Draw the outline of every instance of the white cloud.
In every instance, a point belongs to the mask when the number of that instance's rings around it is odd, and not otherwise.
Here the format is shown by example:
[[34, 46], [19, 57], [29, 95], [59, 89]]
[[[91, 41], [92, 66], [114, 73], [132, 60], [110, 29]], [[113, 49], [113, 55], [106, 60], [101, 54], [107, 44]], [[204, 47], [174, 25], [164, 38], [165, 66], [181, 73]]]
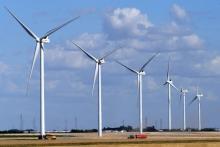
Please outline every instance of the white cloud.
[[201, 48], [203, 44], [203, 41], [197, 36], [199, 35], [193, 34], [185, 36], [182, 37], [182, 38], [185, 44], [186, 43], [189, 47], [194, 48]]
[[138, 52], [134, 49], [132, 48], [126, 47], [122, 47], [124, 48], [121, 48], [111, 55], [109, 58], [115, 59], [119, 60], [120, 58], [120, 60], [125, 59], [125, 60], [130, 58], [131, 57], [135, 56], [135, 54], [136, 56]]
[[220, 71], [217, 69], [220, 69], [220, 56], [217, 56], [211, 59], [207, 62], [202, 64], [203, 63], [197, 64], [195, 66], [196, 68], [202, 70], [204, 72], [208, 73], [212, 75], [220, 74]]
[[116, 8], [118, 9], [114, 9], [111, 13], [106, 14], [104, 29], [107, 30], [111, 38], [112, 37], [117, 37], [117, 35], [122, 36], [133, 37], [142, 36], [146, 34], [149, 27], [153, 26], [153, 25], [148, 19], [147, 15], [142, 14], [139, 9], [133, 8]]
[[190, 33], [190, 28], [187, 27], [183, 25], [181, 25], [174, 21], [171, 21], [171, 22], [164, 26], [160, 26], [162, 27], [158, 30], [162, 33], [161, 34], [169, 35], [167, 36], [174, 35], [185, 35]]
[[179, 20], [184, 21], [182, 20], [187, 20], [188, 18], [187, 11], [186, 13], [185, 9], [180, 6], [176, 4], [173, 4], [171, 8], [171, 12], [174, 17]]
[[6, 64], [0, 61], [0, 74], [6, 73], [9, 69], [9, 66]]
[[214, 101], [218, 100], [219, 97], [214, 93], [209, 91], [205, 91], [205, 93], [204, 98], [211, 101]]
[[46, 88], [50, 90], [54, 90], [57, 86], [59, 84], [59, 80], [47, 80], [46, 84]]
[[[113, 49], [122, 47], [122, 49], [114, 53], [110, 58], [115, 58], [118, 60], [122, 60], [127, 63], [131, 63], [134, 64], [138, 62], [137, 60], [134, 61], [132, 57], [136, 58], [141, 56], [145, 52], [156, 52], [159, 50], [163, 52], [164, 51], [186, 50], [198, 49], [203, 48], [203, 42], [198, 35], [191, 31], [187, 24], [187, 27], [178, 23], [174, 21], [169, 22], [165, 25], [157, 26], [153, 25], [148, 19], [147, 15], [142, 14], [141, 11], [135, 8], [118, 8], [111, 11], [105, 16], [104, 25], [105, 31], [98, 33], [84, 33], [70, 40], [66, 41], [66, 46], [63, 47], [57, 46], [53, 49], [49, 49], [46, 54], [47, 57], [45, 59], [49, 62], [49, 66], [53, 68], [60, 67], [73, 69], [76, 68], [82, 68], [90, 66], [92, 63], [78, 48], [74, 46], [72, 42], [76, 43], [96, 57], [100, 57], [109, 51]], [[181, 53], [173, 52], [173, 57], [178, 61], [182, 59]], [[142, 28], [138, 27], [140, 23], [143, 27]]]
[[20, 90], [22, 89], [19, 89], [18, 85], [17, 85], [13, 82], [12, 81], [8, 81], [5, 86], [6, 86], [6, 89], [11, 92], [18, 92]]
[[149, 91], [153, 91], [158, 90], [159, 86], [155, 79], [152, 77], [147, 77], [147, 82], [146, 86], [148, 90]]
[[56, 69], [57, 68], [80, 68], [85, 67], [90, 64], [90, 63], [87, 58], [86, 59], [80, 51], [68, 50], [64, 50], [64, 48], [60, 47], [55, 47], [57, 48], [49, 49], [48, 49], [46, 53], [46, 57], [45, 58], [48, 63], [48, 66]]
[[[105, 34], [101, 33], [96, 33], [92, 34], [86, 33], [81, 34], [79, 37], [73, 39], [73, 43], [74, 42], [76, 43], [83, 48], [87, 50], [91, 50], [92, 49], [96, 50], [100, 48], [101, 47], [103, 47], [106, 43], [107, 36]], [[68, 44], [70, 48], [75, 48], [72, 42], [72, 41], [68, 41], [67, 44]]]

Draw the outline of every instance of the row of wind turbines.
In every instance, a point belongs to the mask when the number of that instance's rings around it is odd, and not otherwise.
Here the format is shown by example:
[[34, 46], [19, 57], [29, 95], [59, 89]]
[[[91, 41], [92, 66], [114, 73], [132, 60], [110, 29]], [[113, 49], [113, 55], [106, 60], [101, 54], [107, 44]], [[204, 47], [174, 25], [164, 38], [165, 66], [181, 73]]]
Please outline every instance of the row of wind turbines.
[[[33, 58], [29, 77], [28, 80], [27, 92], [29, 88], [29, 84], [32, 74], [37, 57], [40, 51], [40, 137], [43, 139], [45, 136], [45, 108], [44, 81], [44, 49], [45, 51], [44, 44], [46, 44], [50, 42], [50, 41], [48, 37], [65, 26], [78, 19], [81, 16], [78, 16], [69, 20], [62, 24], [52, 29], [47, 32], [41, 37], [39, 37], [33, 33], [29, 27], [28, 27], [13, 14], [9, 9], [5, 7], [5, 8], [9, 13], [20, 25], [26, 32], [27, 34], [33, 38], [36, 42], [35, 52]], [[93, 81], [92, 92], [93, 93], [97, 77], [98, 75], [98, 136], [102, 137], [102, 80], [102, 66], [105, 62], [105, 58], [106, 58], [118, 50], [116, 49], [108, 53], [103, 56], [104, 57], [98, 58], [94, 57], [92, 54], [88, 53], [85, 49], [81, 48], [78, 44], [74, 43], [73, 43], [76, 47], [80, 49], [84, 54], [96, 64], [94, 77]], [[143, 133], [143, 120], [142, 116], [143, 112], [142, 107], [143, 109], [142, 102], [143, 97], [142, 90], [142, 80], [145, 73], [144, 69], [155, 57], [159, 55], [159, 53], [156, 53], [145, 63], [143, 65], [139, 70], [135, 70], [125, 65], [119, 61], [115, 61], [119, 64], [127, 69], [131, 72], [137, 75], [138, 90], [139, 100], [139, 121], [140, 133]], [[169, 72], [170, 61], [169, 63], [168, 61], [167, 80], [164, 85], [168, 85], [168, 125], [169, 130], [171, 130], [171, 87], [176, 88], [174, 89], [178, 90], [173, 83], [173, 82], [170, 77]], [[186, 129], [185, 110], [185, 99], [186, 93], [189, 91], [186, 89], [181, 89], [181, 96], [183, 97], [184, 111], [184, 125], [183, 129], [185, 130]], [[195, 98], [191, 101], [191, 103], [198, 99], [199, 101], [199, 130], [201, 129], [200, 104], [200, 99], [203, 95], [198, 93], [197, 89], [197, 94]]]
[[[168, 130], [171, 131], [172, 129], [172, 108], [171, 89], [172, 87], [179, 92], [180, 92], [180, 100], [183, 99], [183, 129], [185, 132], [186, 128], [186, 94], [189, 92], [188, 89], [181, 88], [180, 90], [175, 86], [170, 76], [170, 60], [169, 58], [168, 64], [167, 75], [167, 79], [165, 83], [163, 84], [168, 86]], [[201, 97], [203, 97], [203, 94], [198, 92], [198, 86], [197, 89], [196, 96], [191, 100], [189, 104], [191, 104], [198, 99], [198, 129], [200, 132], [201, 128], [201, 109], [200, 105]]]

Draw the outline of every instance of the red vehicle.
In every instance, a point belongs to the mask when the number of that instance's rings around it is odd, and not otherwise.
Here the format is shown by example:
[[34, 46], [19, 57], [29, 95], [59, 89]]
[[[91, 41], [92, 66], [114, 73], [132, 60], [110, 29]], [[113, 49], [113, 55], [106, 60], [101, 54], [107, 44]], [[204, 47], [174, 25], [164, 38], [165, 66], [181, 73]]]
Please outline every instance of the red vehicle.
[[135, 138], [140, 139], [146, 139], [147, 137], [147, 135], [145, 134], [137, 134], [136, 133]]

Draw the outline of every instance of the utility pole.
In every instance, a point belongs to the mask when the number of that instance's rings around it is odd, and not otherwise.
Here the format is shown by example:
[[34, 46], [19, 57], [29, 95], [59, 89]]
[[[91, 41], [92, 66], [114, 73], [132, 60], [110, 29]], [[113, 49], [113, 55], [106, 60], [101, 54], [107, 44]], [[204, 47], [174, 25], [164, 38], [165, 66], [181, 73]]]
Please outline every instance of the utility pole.
[[78, 121], [77, 117], [74, 118], [75, 127], [76, 131], [78, 128]]
[[160, 122], [160, 128], [162, 131], [163, 127], [163, 121], [161, 117]]
[[23, 117], [21, 112], [20, 117], [20, 129], [22, 132], [23, 128]]
[[146, 115], [145, 117], [145, 126], [147, 129], [148, 125], [148, 119]]
[[122, 126], [125, 127], [125, 121], [123, 119], [122, 124]]
[[159, 121], [155, 120], [155, 129], [159, 128], [158, 127], [158, 122]]
[[67, 131], [68, 129], [68, 120], [65, 119], [65, 126], [64, 131]]
[[33, 126], [32, 127], [34, 131], [37, 131], [36, 122], [36, 120], [34, 116], [32, 123]]

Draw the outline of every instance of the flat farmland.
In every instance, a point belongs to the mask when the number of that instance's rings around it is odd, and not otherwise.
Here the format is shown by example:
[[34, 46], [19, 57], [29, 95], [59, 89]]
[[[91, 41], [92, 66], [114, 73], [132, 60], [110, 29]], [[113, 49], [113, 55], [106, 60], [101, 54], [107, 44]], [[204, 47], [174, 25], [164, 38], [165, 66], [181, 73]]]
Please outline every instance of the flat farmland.
[[220, 147], [220, 132], [155, 132], [147, 133], [147, 139], [128, 139], [128, 135], [137, 134], [134, 132], [132, 133], [104, 133], [102, 138], [98, 138], [96, 133], [76, 133], [54, 134], [58, 138], [55, 140], [38, 140], [36, 134], [10, 134], [0, 135], [0, 146], [5, 147], [13, 147], [36, 146], [50, 146], [59, 147], [70, 146], [99, 147], [105, 147], [103, 146], [112, 147], [146, 147], [144, 146], [151, 147]]

